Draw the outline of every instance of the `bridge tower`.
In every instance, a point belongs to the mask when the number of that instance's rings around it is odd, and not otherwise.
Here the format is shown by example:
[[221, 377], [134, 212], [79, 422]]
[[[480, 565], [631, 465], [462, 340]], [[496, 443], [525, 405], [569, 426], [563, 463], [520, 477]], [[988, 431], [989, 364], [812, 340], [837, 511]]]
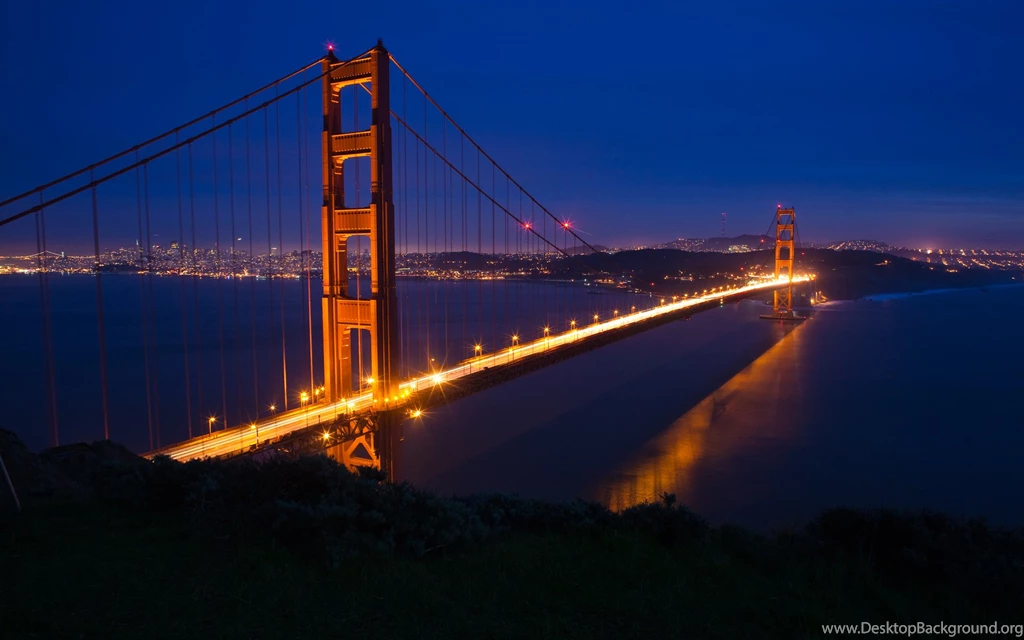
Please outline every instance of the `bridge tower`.
[[[394, 463], [394, 445], [401, 422], [396, 411], [390, 409], [399, 393], [397, 303], [395, 272], [395, 233], [392, 172], [392, 145], [389, 72], [391, 58], [379, 40], [377, 46], [358, 59], [340, 63], [331, 51], [322, 64], [323, 108], [324, 124], [322, 140], [323, 203], [322, 208], [323, 274], [323, 295], [322, 299], [325, 397], [331, 403], [353, 396], [353, 362], [358, 352], [358, 342], [353, 344], [352, 331], [369, 333], [371, 348], [371, 380], [358, 382], [370, 384], [377, 410], [378, 430], [362, 449], [373, 457], [369, 460], [344, 460], [352, 464], [372, 464], [391, 474]], [[351, 85], [368, 85], [371, 101], [371, 124], [368, 130], [343, 132], [340, 90]], [[349, 288], [347, 244], [350, 237], [369, 237], [371, 273], [369, 298], [361, 298]], [[370, 159], [370, 202], [368, 207], [350, 206], [346, 201], [344, 180], [347, 161], [363, 157]]]
[[[795, 208], [783, 208], [778, 204], [776, 212], [775, 266], [774, 271], [775, 278], [792, 278], [795, 259]], [[774, 293], [773, 314], [760, 317], [767, 319], [790, 321], [800, 321], [805, 318], [794, 315], [794, 301], [793, 286], [791, 282], [789, 286], [777, 289]]]
[[[783, 209], [780, 204], [777, 208], [775, 255], [775, 265], [774, 274], [777, 279], [781, 277], [791, 278], [793, 274], [795, 243], [795, 208]], [[780, 316], [793, 316], [793, 288], [791, 283], [788, 288], [776, 290], [774, 296], [773, 314]]]

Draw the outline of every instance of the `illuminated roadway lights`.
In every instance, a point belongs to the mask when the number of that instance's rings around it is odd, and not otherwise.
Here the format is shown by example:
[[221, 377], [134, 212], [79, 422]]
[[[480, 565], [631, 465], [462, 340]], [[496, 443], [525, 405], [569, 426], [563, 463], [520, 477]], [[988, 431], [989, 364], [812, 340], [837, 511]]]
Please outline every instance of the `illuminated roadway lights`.
[[212, 434], [212, 428], [213, 426], [216, 421], [216, 417], [210, 417], [208, 420], [208, 428], [209, 434]]
[[250, 430], [255, 430], [255, 446], [258, 446], [259, 442], [259, 429], [258, 424], [254, 422], [250, 424]]
[[593, 319], [595, 324], [597, 324], [599, 321], [599, 316], [598, 314], [594, 314]]
[[[182, 461], [199, 457], [228, 455], [237, 450], [236, 432], [234, 428], [218, 431], [216, 436], [198, 438], [199, 442], [189, 441], [165, 449], [160, 452]], [[636, 314], [606, 321], [600, 325], [588, 327], [582, 333], [587, 337], [621, 326], [635, 324], [705, 302], [707, 298], [695, 297], [689, 300], [644, 310]], [[348, 407], [350, 413], [355, 414], [373, 407], [372, 392], [368, 390], [343, 401], [315, 407], [312, 412], [319, 418], [332, 418], [341, 407]], [[455, 380], [470, 373], [468, 363], [463, 363], [449, 370], [421, 377], [402, 383], [402, 387], [417, 391], [431, 387], [431, 382], [438, 384]], [[304, 416], [300, 414], [292, 415], [285, 414], [283, 419], [275, 414], [273, 423], [258, 425], [269, 440], [302, 426]], [[783, 284], [771, 276], [756, 279], [738, 289], [736, 295], [770, 288]], [[480, 358], [492, 366], [511, 362], [510, 355], [500, 352]], [[518, 348], [528, 353], [536, 353], [544, 350], [548, 347], [539, 340]], [[548, 346], [553, 347], [573, 341], [574, 337], [563, 335], [550, 337]], [[792, 283], [810, 281], [808, 276], [793, 275]], [[244, 424], [236, 429], [248, 430]], [[271, 411], [276, 411], [276, 406], [271, 404]]]
[[479, 359], [482, 355], [482, 344], [474, 344], [474, 358], [469, 361], [469, 368], [471, 374], [472, 372], [472, 368], [474, 360]]

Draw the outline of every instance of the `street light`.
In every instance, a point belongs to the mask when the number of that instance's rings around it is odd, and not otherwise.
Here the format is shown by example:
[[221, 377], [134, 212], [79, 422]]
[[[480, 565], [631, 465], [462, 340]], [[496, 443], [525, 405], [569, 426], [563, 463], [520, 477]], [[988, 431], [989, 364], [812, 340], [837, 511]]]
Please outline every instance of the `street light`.
[[208, 431], [212, 436], [212, 428], [214, 424], [216, 421], [216, 417], [212, 416], [208, 418]]
[[259, 442], [258, 424], [254, 422], [250, 425], [250, 429], [255, 430], [255, 445], [258, 446]]
[[514, 346], [518, 345], [519, 337], [517, 334], [515, 334], [511, 336], [513, 346]]
[[599, 320], [599, 316], [598, 314], [594, 314], [593, 319], [596, 324]]

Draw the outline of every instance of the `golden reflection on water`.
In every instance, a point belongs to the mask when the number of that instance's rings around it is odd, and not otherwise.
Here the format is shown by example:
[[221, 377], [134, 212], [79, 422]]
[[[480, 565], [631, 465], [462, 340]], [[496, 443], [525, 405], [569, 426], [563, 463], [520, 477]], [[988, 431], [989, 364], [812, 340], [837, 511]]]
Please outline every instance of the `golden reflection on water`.
[[598, 499], [614, 510], [621, 510], [636, 504], [657, 499], [664, 493], [675, 493], [683, 504], [692, 487], [695, 465], [707, 455], [712, 446], [716, 455], [765, 438], [773, 439], [789, 435], [792, 428], [786, 413], [787, 404], [796, 401], [800, 394], [799, 371], [803, 355], [801, 336], [810, 320], [800, 325], [778, 324], [780, 340], [756, 360], [674, 422], [604, 480], [596, 492]]

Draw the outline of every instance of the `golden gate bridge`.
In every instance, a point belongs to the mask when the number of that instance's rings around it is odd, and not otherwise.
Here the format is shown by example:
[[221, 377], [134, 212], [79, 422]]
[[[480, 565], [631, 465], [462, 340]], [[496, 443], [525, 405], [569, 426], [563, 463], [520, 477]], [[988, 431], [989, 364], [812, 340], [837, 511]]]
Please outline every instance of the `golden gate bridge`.
[[[777, 207], [774, 272], [769, 276], [682, 296], [637, 295], [617, 274], [596, 274], [585, 256], [599, 251], [583, 238], [575, 221], [555, 215], [499, 165], [379, 42], [375, 47], [344, 61], [328, 54], [234, 101], [124, 151], [0, 203], [0, 252], [36, 261], [46, 417], [52, 445], [60, 444], [61, 424], [68, 419], [94, 425], [107, 440], [145, 428], [148, 454], [180, 459], [234, 455], [313, 441], [350, 465], [393, 471], [404, 421], [417, 420], [434, 405], [646, 328], [752, 295], [775, 292], [772, 320], [795, 321], [793, 285], [811, 277], [795, 273], [795, 210]], [[73, 341], [91, 344], [86, 358], [60, 354], [60, 297], [54, 294], [55, 273], [73, 271], [51, 247], [70, 245], [91, 256], [78, 268], [94, 277], [95, 312], [75, 324]], [[107, 318], [113, 312], [108, 271], [113, 265], [138, 274], [137, 317], [112, 329]], [[118, 385], [109, 362], [112, 339], [120, 345], [130, 333], [133, 380]], [[600, 296], [551, 282], [579, 280], [580, 273], [614, 283]], [[517, 284], [549, 283], [538, 314], [524, 313], [534, 292]], [[128, 413], [125, 385], [142, 392], [145, 406]], [[68, 388], [88, 387], [87, 401], [63, 399]], [[128, 239], [129, 248], [111, 251], [103, 246]]]

